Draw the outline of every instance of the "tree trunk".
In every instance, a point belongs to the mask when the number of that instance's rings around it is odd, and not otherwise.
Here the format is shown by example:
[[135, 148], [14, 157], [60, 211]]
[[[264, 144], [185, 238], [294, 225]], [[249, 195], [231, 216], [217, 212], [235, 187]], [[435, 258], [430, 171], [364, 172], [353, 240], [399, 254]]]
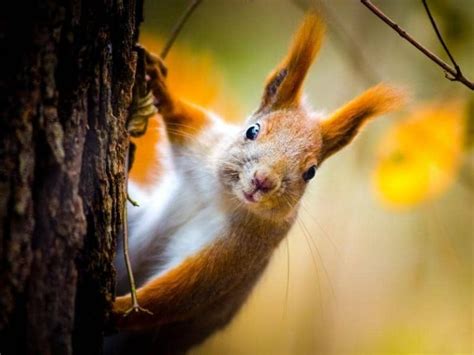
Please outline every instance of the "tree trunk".
[[135, 73], [136, 55], [133, 49], [142, 12], [142, 0], [16, 0], [1, 2], [0, 39], [2, 43], [2, 58], [0, 85], [1, 114], [0, 129], [0, 355], [21, 354], [96, 354], [102, 352], [102, 336], [114, 291], [114, 259], [116, 239], [121, 236], [124, 222], [123, 207], [125, 200], [125, 163], [128, 140], [125, 126]]

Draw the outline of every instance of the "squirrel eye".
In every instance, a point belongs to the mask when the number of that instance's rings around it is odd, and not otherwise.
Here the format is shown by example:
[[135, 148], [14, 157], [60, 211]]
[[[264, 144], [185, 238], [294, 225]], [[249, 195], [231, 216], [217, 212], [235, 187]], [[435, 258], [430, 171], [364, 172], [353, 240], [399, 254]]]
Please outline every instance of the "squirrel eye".
[[247, 139], [254, 140], [256, 139], [259, 133], [260, 129], [260, 124], [256, 123], [257, 124], [254, 124], [247, 129], [246, 134], [245, 134]]
[[306, 182], [310, 180], [315, 176], [316, 170], [316, 166], [312, 165], [303, 175], [303, 178]]

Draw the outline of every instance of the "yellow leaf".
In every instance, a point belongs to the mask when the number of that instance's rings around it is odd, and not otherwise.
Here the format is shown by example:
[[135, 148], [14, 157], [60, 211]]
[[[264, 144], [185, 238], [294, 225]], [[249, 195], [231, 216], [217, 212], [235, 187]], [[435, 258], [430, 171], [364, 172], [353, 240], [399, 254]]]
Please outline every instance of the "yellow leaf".
[[377, 196], [387, 206], [397, 208], [406, 208], [440, 196], [455, 180], [459, 167], [463, 148], [465, 124], [465, 104], [460, 101], [448, 101], [446, 102], [436, 102], [418, 107], [407, 117], [390, 128], [381, 139], [379, 145], [379, 158], [373, 174], [373, 181]]

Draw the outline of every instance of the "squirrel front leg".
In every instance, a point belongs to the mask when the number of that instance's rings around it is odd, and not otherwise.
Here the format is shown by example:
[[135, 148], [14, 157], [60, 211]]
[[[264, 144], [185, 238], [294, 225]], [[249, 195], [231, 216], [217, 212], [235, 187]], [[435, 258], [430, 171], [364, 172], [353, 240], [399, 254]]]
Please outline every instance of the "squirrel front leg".
[[120, 330], [145, 330], [155, 328], [168, 323], [188, 319], [202, 310], [209, 300], [218, 298], [229, 291], [230, 286], [223, 283], [222, 287], [218, 287], [218, 275], [214, 272], [216, 268], [220, 270], [227, 261], [215, 257], [218, 246], [214, 245], [189, 258], [175, 268], [149, 281], [136, 291], [139, 304], [153, 313], [132, 312], [124, 316], [131, 303], [131, 294], [116, 298], [113, 306], [114, 324]]
[[202, 108], [196, 105], [176, 97], [167, 84], [166, 80], [167, 70], [161, 58], [156, 55], [145, 50], [147, 62], [147, 73], [149, 77], [149, 86], [153, 94], [157, 101], [156, 105], [165, 122], [167, 131], [170, 139], [173, 143], [186, 144], [193, 140], [211, 121], [207, 112]]

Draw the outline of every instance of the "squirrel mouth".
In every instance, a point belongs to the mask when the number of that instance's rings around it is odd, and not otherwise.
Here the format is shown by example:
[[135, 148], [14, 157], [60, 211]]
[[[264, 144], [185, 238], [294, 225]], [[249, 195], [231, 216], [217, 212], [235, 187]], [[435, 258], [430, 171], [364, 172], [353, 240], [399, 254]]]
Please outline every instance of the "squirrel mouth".
[[243, 192], [245, 198], [248, 202], [255, 203], [256, 201], [255, 197], [255, 193], [258, 192], [255, 190], [249, 193], [245, 192]]

